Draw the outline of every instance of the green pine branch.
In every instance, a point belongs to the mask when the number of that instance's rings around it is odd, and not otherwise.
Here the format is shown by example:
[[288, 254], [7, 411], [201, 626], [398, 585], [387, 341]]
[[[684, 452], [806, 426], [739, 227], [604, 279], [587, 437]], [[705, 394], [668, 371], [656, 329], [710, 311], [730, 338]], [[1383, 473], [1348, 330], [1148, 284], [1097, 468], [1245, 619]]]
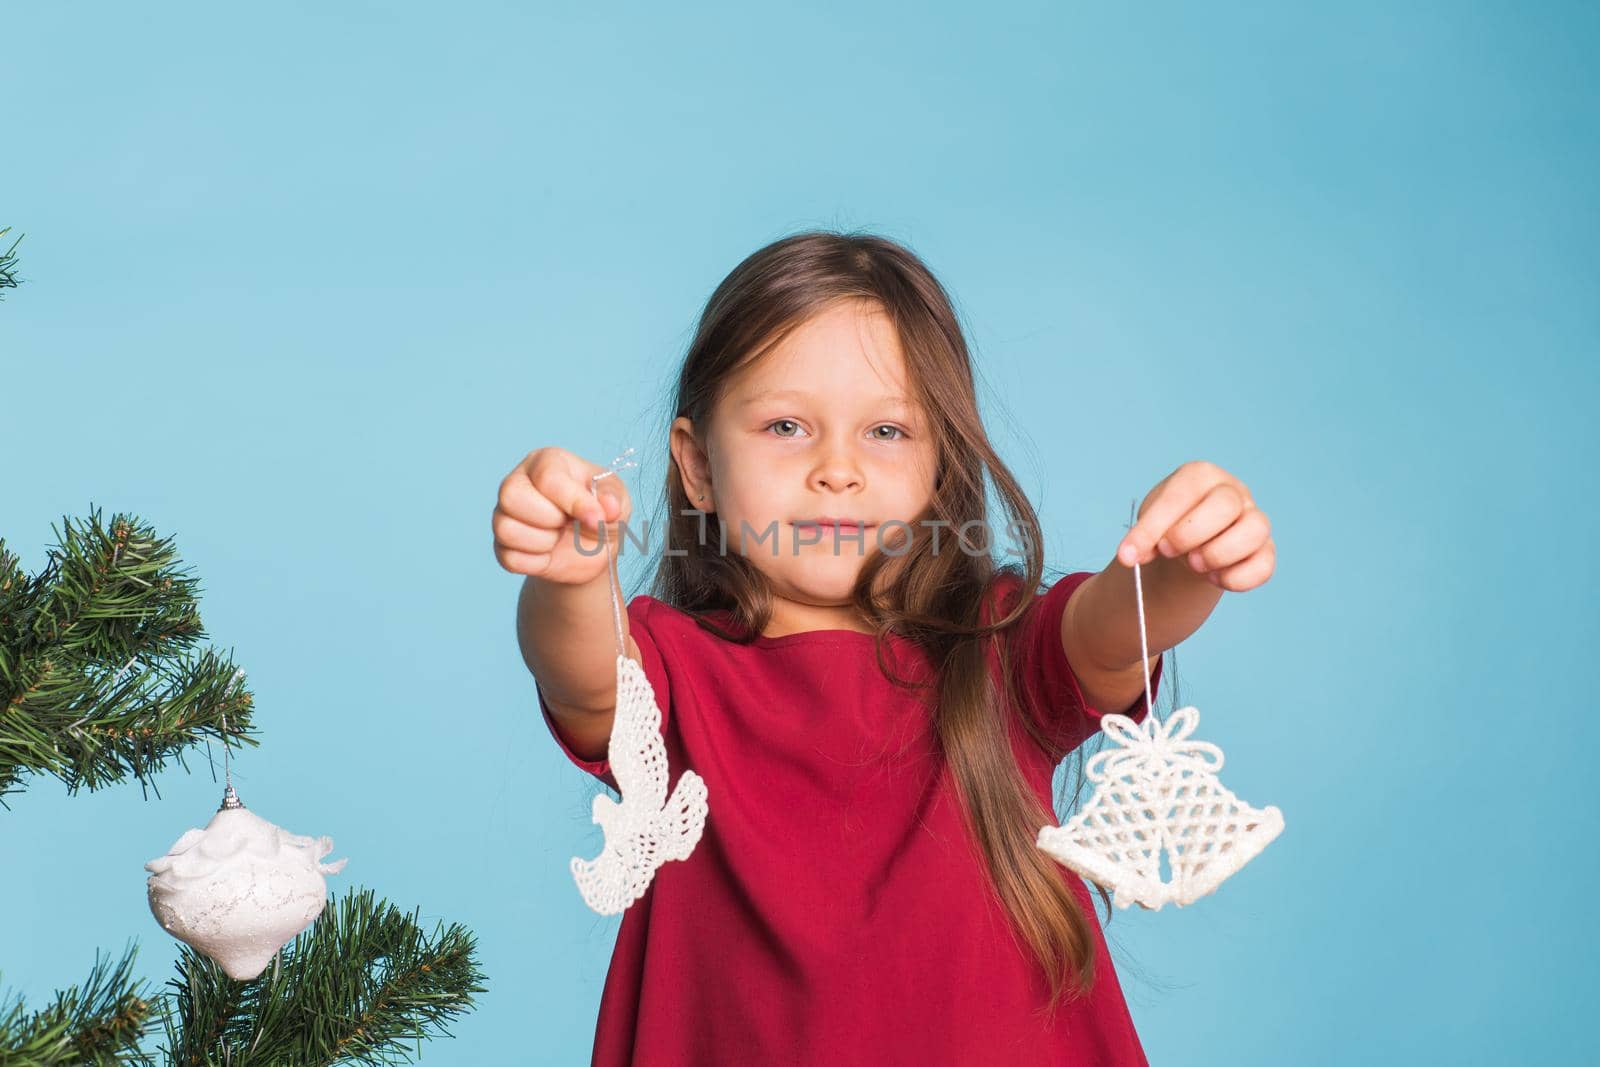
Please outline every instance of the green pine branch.
[[182, 764], [184, 751], [210, 736], [227, 745], [260, 744], [250, 733], [252, 699], [232, 661], [211, 650], [191, 651], [205, 636], [197, 605], [198, 583], [177, 569], [175, 548], [137, 519], [118, 514], [105, 526], [97, 508], [82, 525], [66, 517], [43, 572], [30, 578], [0, 538], [0, 798], [19, 791], [26, 774], [50, 774], [62, 780], [73, 794], [82, 786], [92, 791], [134, 776], [146, 785], [174, 757]]
[[137, 1048], [146, 1031], [152, 1003], [140, 982], [130, 975], [138, 947], [132, 944], [114, 967], [97, 955], [91, 975], [81, 990], [77, 988], [57, 992], [54, 1002], [43, 1010], [28, 1015], [20, 997], [0, 1008], [0, 1067], [71, 1067], [133, 1064], [148, 1067], [150, 1059]]
[[431, 938], [409, 917], [366, 890], [350, 889], [342, 900], [329, 903], [313, 925], [289, 944], [259, 977], [242, 982], [233, 980], [214, 961], [185, 948], [165, 1003], [166, 1044], [161, 1047], [169, 1067], [196, 1067], [227, 1064], [231, 1067], [319, 1067], [337, 1064], [377, 1065], [412, 1062], [408, 1047], [438, 1033], [448, 1035], [446, 1022], [474, 1007], [472, 994], [486, 991], [475, 957], [475, 938], [462, 926], [436, 927]]
[[[350, 889], [341, 900], [330, 901], [314, 923], [283, 949], [260, 977], [244, 981], [232, 980], [217, 963], [184, 945], [168, 990], [152, 998], [130, 974], [137, 947], [131, 947], [114, 969], [99, 961], [84, 988], [58, 993], [53, 1005], [29, 1017], [19, 1000], [0, 1011], [0, 1067], [123, 1067], [323, 1067], [409, 1063], [420, 1057], [422, 1040], [449, 1035], [447, 1023], [475, 1007], [473, 994], [485, 992], [473, 935], [459, 924], [437, 925], [431, 935], [387, 901], [376, 901], [370, 890]], [[164, 1029], [164, 1041], [153, 1054], [139, 1047], [154, 1025]]]
[[[9, 249], [0, 254], [0, 289], [17, 287], [19, 282], [15, 274], [15, 268], [18, 260], [15, 254], [15, 249], [24, 235], [19, 235], [12, 243]], [[11, 227], [0, 228], [0, 238], [9, 232]]]

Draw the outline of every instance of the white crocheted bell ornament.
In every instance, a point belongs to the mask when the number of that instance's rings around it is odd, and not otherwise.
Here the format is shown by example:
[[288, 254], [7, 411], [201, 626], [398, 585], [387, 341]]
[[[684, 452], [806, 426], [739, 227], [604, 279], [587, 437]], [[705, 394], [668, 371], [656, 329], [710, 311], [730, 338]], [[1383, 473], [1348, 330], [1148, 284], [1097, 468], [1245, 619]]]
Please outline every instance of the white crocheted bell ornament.
[[157, 920], [170, 934], [221, 965], [230, 978], [244, 981], [259, 976], [280, 949], [314, 921], [325, 906], [327, 891], [324, 875], [341, 872], [348, 859], [326, 864], [318, 862], [334, 848], [330, 838], [294, 835], [247, 810], [229, 784], [222, 805], [204, 829], [188, 829], [165, 855], [146, 863], [149, 906]]
[[[1118, 744], [1095, 754], [1085, 764], [1085, 775], [1097, 786], [1088, 804], [1064, 825], [1042, 827], [1036, 845], [1085, 878], [1113, 892], [1113, 903], [1123, 909], [1134, 903], [1157, 910], [1170, 900], [1180, 907], [1214, 891], [1227, 878], [1262, 851], [1281, 831], [1285, 822], [1279, 808], [1255, 809], [1239, 801], [1215, 776], [1223, 764], [1222, 750], [1212, 743], [1186, 740], [1199, 722], [1198, 709], [1188, 705], [1161, 721], [1148, 714], [1141, 724], [1122, 714], [1103, 715], [1102, 730]], [[1161, 880], [1163, 852], [1171, 873], [1170, 881]]]
[[670, 798], [667, 791], [668, 767], [661, 727], [662, 715], [642, 666], [626, 655], [617, 655], [617, 698], [608, 755], [621, 798], [620, 803], [601, 793], [592, 799], [593, 822], [603, 828], [605, 841], [600, 855], [591, 861], [573, 857], [570, 867], [582, 896], [591, 909], [604, 916], [620, 913], [644, 893], [662, 862], [688, 858], [701, 836], [708, 812], [707, 789], [703, 779], [692, 770], [684, 770]]

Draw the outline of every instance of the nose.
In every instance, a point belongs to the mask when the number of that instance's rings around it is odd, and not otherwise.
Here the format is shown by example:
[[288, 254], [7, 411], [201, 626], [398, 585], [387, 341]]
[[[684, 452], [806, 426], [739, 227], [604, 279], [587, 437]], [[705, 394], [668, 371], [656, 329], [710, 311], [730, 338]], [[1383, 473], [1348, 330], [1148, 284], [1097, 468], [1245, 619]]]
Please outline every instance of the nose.
[[837, 492], [861, 489], [864, 480], [859, 466], [847, 450], [834, 449], [820, 459], [810, 474], [810, 486], [815, 489]]

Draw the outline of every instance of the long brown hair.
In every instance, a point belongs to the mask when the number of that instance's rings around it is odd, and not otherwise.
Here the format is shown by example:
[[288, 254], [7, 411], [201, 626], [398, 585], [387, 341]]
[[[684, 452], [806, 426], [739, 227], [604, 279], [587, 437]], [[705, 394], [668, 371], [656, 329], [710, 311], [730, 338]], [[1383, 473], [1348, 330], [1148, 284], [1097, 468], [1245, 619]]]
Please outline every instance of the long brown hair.
[[[806, 231], [777, 240], [747, 257], [715, 288], [702, 313], [679, 374], [673, 416], [687, 416], [701, 435], [729, 376], [760, 357], [792, 330], [836, 300], [874, 301], [894, 322], [907, 363], [908, 384], [927, 416], [936, 445], [937, 468], [932, 503], [924, 519], [944, 519], [952, 532], [975, 519], [988, 532], [985, 474], [989, 477], [1023, 552], [1020, 564], [997, 566], [986, 545], [935, 552], [927, 521], [914, 521], [898, 556], [870, 553], [853, 592], [853, 604], [876, 629], [879, 664], [885, 664], [884, 635], [896, 632], [924, 648], [937, 666], [936, 734], [997, 896], [1046, 974], [1052, 995], [1043, 1013], [1053, 1012], [1064, 996], [1086, 995], [1093, 985], [1096, 938], [1058, 863], [1036, 846], [1037, 828], [1054, 822], [1017, 764], [985, 655], [986, 644], [1000, 656], [1002, 678], [1013, 679], [1000, 631], [1019, 622], [1043, 575], [1042, 539], [1036, 512], [990, 443], [981, 421], [968, 349], [948, 294], [918, 257], [899, 243], [871, 234]], [[686, 496], [675, 462], [670, 463], [665, 486], [665, 541], [684, 550], [663, 555], [650, 593], [730, 640], [746, 640], [765, 631], [771, 612], [770, 585], [744, 556], [710, 549], [721, 542], [717, 514], [701, 518]], [[1020, 578], [1020, 596], [979, 616], [1002, 571]], [[1026, 711], [1018, 717], [1028, 734], [1051, 753], [1060, 748]], [[889, 564], [901, 567], [895, 581], [879, 590], [874, 578]], [[730, 613], [731, 630], [702, 617], [710, 611]], [[1016, 707], [1026, 707], [1023, 694], [1012, 693]], [[1110, 918], [1109, 894], [1097, 886]]]

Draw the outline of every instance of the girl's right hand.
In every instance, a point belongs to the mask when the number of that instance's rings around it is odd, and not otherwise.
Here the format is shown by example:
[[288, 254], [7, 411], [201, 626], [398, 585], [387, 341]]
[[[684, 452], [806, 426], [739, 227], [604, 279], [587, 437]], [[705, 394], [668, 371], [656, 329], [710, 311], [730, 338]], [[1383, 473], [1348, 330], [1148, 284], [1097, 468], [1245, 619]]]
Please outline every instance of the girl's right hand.
[[[560, 583], [583, 584], [604, 574], [615, 549], [618, 532], [613, 523], [626, 521], [631, 512], [631, 500], [623, 480], [613, 473], [591, 484], [592, 476], [608, 469], [557, 447], [544, 447], [529, 453], [500, 483], [497, 503], [492, 516], [495, 555], [501, 566], [509, 571]], [[607, 523], [605, 551], [600, 550], [599, 523]], [[582, 539], [575, 543], [579, 523], [582, 527]]]

